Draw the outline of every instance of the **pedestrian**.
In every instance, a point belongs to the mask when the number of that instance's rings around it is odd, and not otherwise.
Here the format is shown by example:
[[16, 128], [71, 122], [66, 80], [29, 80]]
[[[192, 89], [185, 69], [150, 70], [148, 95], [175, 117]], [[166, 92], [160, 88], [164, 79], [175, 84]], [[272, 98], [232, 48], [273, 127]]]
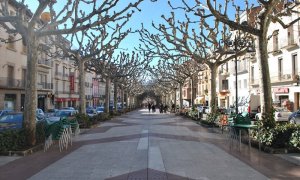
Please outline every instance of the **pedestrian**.
[[149, 114], [151, 109], [151, 104], [149, 103], [148, 102], [148, 106]]
[[175, 112], [175, 104], [172, 104], [172, 112], [176, 113]]
[[155, 112], [155, 106], [156, 105], [152, 104], [152, 112]]
[[160, 113], [163, 113], [164, 106], [161, 102], [160, 109]]
[[164, 107], [164, 113], [166, 113], [168, 109], [168, 105], [166, 104]]

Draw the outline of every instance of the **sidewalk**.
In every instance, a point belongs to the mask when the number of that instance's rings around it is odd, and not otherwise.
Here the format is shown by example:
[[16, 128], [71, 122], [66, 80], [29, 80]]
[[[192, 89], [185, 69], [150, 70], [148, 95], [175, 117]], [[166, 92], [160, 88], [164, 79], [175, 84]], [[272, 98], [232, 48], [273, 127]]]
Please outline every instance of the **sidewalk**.
[[[229, 180], [252, 179], [256, 180], [265, 179], [300, 179], [300, 167], [284, 159], [285, 155], [274, 155], [261, 152], [253, 148], [249, 149], [247, 145], [242, 145], [241, 151], [236, 148], [229, 148], [228, 144], [228, 140], [225, 134], [216, 133], [213, 129], [200, 126], [193, 121], [187, 119], [173, 114], [169, 114], [149, 113], [146, 109], [128, 113], [114, 119], [101, 124], [98, 128], [91, 129], [80, 135], [75, 138], [72, 146], [60, 153], [57, 147], [53, 146], [46, 152], [41, 151], [29, 156], [13, 159], [8, 163], [1, 163], [5, 165], [0, 166], [0, 179], [94, 179], [101, 180], [108, 179], [112, 180], [151, 179], [179, 180], [184, 179], [207, 179], [216, 180], [220, 179]], [[0, 162], [3, 162], [4, 158], [0, 156]]]

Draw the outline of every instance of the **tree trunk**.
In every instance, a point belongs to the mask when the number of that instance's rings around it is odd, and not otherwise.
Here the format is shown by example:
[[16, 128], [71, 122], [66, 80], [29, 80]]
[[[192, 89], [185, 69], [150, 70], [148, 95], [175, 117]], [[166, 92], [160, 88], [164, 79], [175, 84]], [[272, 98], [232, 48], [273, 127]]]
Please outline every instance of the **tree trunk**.
[[118, 82], [116, 81], [114, 81], [114, 112], [116, 113], [118, 109], [116, 108], [118, 108], [117, 104], [118, 102], [118, 98], [117, 100], [118, 96], [117, 98], [118, 93], [117, 89], [118, 91]]
[[104, 109], [105, 113], [109, 113], [109, 109], [110, 97], [110, 93], [111, 79], [108, 77], [106, 77], [106, 81], [105, 94], [106, 95], [105, 98], [105, 105]]
[[36, 119], [37, 97], [37, 62], [38, 42], [38, 38], [32, 34], [28, 36], [28, 49], [26, 79], [25, 95], [24, 123], [24, 127], [26, 132], [27, 138], [27, 143], [32, 146], [35, 145], [36, 141]]
[[79, 93], [80, 101], [79, 112], [83, 114], [87, 113], [86, 112], [86, 100], [85, 93], [86, 95], [85, 90], [85, 62], [83, 61], [79, 58], [78, 57], [79, 64], [79, 68], [78, 66], [80, 75], [79, 78]]
[[[271, 86], [269, 69], [268, 56], [267, 45], [268, 41], [266, 36], [266, 32], [261, 34], [258, 38], [258, 44], [259, 50], [255, 52], [257, 52], [258, 61], [259, 69], [260, 93], [261, 111], [263, 115], [270, 115], [272, 112], [272, 105]], [[267, 118], [262, 118], [266, 120], [266, 122], [264, 122], [264, 125], [272, 127], [275, 125], [275, 121], [273, 119]]]
[[125, 110], [124, 105], [124, 89], [122, 85], [121, 90], [121, 99], [120, 97], [121, 100], [122, 112], [124, 112], [124, 108]]
[[177, 101], [177, 97], [176, 88], [174, 90], [174, 103], [176, 108], [177, 103], [176, 99]]
[[211, 96], [210, 103], [211, 113], [216, 113], [217, 108], [216, 93], [216, 82], [217, 70], [218, 66], [216, 66], [216, 64], [211, 65], [213, 66], [209, 66], [211, 71], [211, 81], [210, 79], [211, 87]]
[[194, 98], [194, 94], [193, 89], [194, 89], [194, 85], [193, 82], [194, 84], [193, 77], [192, 75], [191, 80], [191, 107], [195, 106], [194, 105], [194, 101], [193, 103]]
[[181, 110], [182, 107], [183, 109], [183, 103], [182, 92], [182, 88], [183, 84], [181, 83], [179, 83], [179, 101], [180, 105], [179, 105]]
[[125, 97], [126, 108], [129, 108], [128, 93], [129, 92], [125, 91], [125, 95], [124, 99]]

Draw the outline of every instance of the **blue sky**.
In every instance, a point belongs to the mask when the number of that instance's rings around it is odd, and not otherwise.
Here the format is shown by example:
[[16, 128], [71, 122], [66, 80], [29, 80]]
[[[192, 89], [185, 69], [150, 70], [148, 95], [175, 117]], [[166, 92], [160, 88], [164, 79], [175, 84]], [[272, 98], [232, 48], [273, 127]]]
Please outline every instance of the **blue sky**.
[[[156, 2], [150, 2], [150, 0], [145, 0], [145, 1], [141, 3], [139, 7], [141, 10], [141, 12], [135, 10], [135, 13], [128, 24], [127, 23], [126, 27], [133, 29], [131, 30], [136, 30], [141, 28], [141, 23], [143, 23], [146, 28], [150, 31], [152, 31], [151, 23], [153, 22], [157, 25], [161, 22], [163, 22], [161, 16], [163, 14], [167, 17], [171, 16], [170, 15], [171, 10], [172, 11], [168, 4], [168, 0], [159, 0]], [[138, 47], [139, 43], [139, 35], [137, 34], [131, 34], [121, 43], [120, 48], [123, 49], [128, 49], [128, 51], [130, 51], [134, 50], [134, 47]], [[25, 0], [25, 2], [32, 11], [35, 11], [36, 8], [38, 3], [37, 0]], [[125, 6], [130, 2], [134, 2], [137, 0], [120, 0], [120, 6]], [[65, 5], [66, 1], [57, 1], [56, 6], [57, 4], [59, 10], [61, 8]], [[176, 6], [176, 5], [181, 4], [181, 0], [171, 0], [172, 4]], [[180, 19], [183, 15], [178, 13], [178, 11], [176, 11], [176, 19]], [[244, 1], [238, 0], [237, 0], [238, 4], [244, 3]], [[84, 7], [82, 8], [88, 11], [89, 7]], [[249, 3], [255, 1], [253, 0], [248, 0], [250, 1]], [[188, 1], [194, 3], [194, 0], [193, 0]], [[224, 2], [224, 0], [220, 0], [220, 2]], [[64, 3], [59, 3], [59, 2], [63, 2]], [[101, 3], [101, 1], [97, 2]]]
[[[145, 0], [145, 1], [141, 3], [139, 7], [140, 7], [141, 11], [139, 11], [135, 10], [135, 12], [129, 23], [126, 25], [131, 28], [132, 28], [132, 30], [140, 29], [141, 27], [141, 23], [144, 23], [145, 26], [150, 28], [152, 21], [157, 22], [161, 21], [161, 15], [164, 14], [169, 14], [170, 10], [170, 9], [167, 3], [167, 0], [160, 0], [157, 2], [150, 2], [150, 0]], [[132, 46], [137, 46], [138, 42], [138, 35], [132, 34], [122, 43], [122, 48], [126, 48], [131, 49], [133, 50]], [[25, 4], [27, 4], [30, 9], [34, 12], [38, 5], [37, 0], [25, 0]], [[129, 0], [121, 0], [119, 5], [123, 6], [127, 5], [129, 2]], [[58, 9], [62, 8], [65, 4], [65, 2], [60, 4], [58, 0], [57, 6], [58, 4]], [[130, 0], [130, 1], [134, 2], [134, 0]]]

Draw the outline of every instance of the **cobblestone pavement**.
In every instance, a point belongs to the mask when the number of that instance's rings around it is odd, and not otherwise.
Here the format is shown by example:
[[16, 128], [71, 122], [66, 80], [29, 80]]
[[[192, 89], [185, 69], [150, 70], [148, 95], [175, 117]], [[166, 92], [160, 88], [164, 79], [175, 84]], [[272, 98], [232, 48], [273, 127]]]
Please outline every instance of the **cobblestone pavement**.
[[262, 152], [243, 144], [240, 151], [236, 146], [229, 148], [229, 141], [226, 136], [226, 133], [222, 134], [214, 129], [203, 127], [190, 120], [171, 114], [148, 113], [148, 110], [144, 109], [125, 114], [110, 121], [101, 124], [97, 127], [89, 130], [73, 139], [73, 145], [60, 153], [58, 147], [54, 145], [46, 152], [40, 151], [28, 156], [20, 158], [14, 158], [12, 161], [4, 163], [0, 167], [0, 179], [30, 179], [34, 180], [61, 179], [83, 180], [81, 179], [110, 180], [184, 180], [242, 180], [251, 179], [255, 180], [272, 179], [300, 179], [300, 167], [280, 157]]

